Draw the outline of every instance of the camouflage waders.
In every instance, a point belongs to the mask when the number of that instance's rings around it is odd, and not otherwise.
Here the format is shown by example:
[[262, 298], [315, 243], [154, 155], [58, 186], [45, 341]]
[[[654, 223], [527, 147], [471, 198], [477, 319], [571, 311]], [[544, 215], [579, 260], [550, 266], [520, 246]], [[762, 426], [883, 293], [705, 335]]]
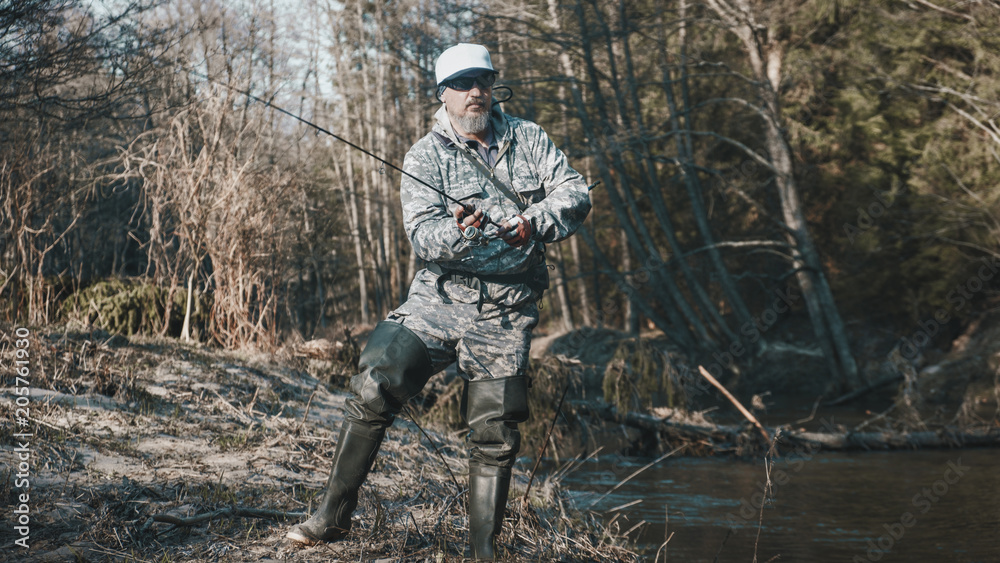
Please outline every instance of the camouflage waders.
[[324, 497], [313, 517], [289, 531], [288, 538], [306, 544], [337, 540], [349, 531], [360, 488], [370, 470], [386, 430], [407, 401], [421, 391], [431, 375], [457, 360], [459, 373], [467, 380], [461, 413], [470, 426], [469, 541], [473, 559], [495, 560], [495, 540], [501, 529], [513, 465], [520, 447], [518, 424], [528, 419], [526, 370], [532, 331], [539, 321], [537, 303], [548, 284], [544, 261], [545, 245], [565, 239], [580, 226], [592, 207], [585, 182], [537, 124], [506, 115], [494, 104], [489, 121], [500, 149], [491, 174], [511, 188], [521, 205], [500, 193], [495, 184], [461, 154], [444, 106], [438, 111], [433, 131], [416, 143], [405, 156], [404, 169], [432, 185], [439, 185], [454, 198], [497, 219], [522, 213], [536, 226], [535, 234], [525, 245], [515, 247], [496, 239], [485, 243], [463, 239], [451, 213], [448, 199], [406, 176], [400, 181], [404, 228], [417, 256], [429, 265], [414, 277], [406, 302], [378, 324], [361, 356], [361, 372], [352, 379], [353, 398], [348, 400], [346, 417]]
[[[354, 397], [347, 400], [347, 411], [323, 500], [311, 519], [289, 531], [288, 538], [306, 544], [338, 540], [348, 533], [359, 490], [372, 466], [385, 432], [406, 402], [420, 392], [431, 375], [457, 360], [459, 371], [467, 380], [462, 402], [462, 413], [470, 428], [470, 543], [475, 558], [493, 559], [493, 540], [501, 525], [512, 468], [521, 444], [518, 424], [527, 420], [527, 365], [531, 331], [538, 322], [538, 311], [533, 299], [526, 299], [515, 311], [489, 304], [479, 305], [479, 292], [474, 288], [446, 279], [439, 286], [437, 274], [424, 270], [415, 278], [408, 301], [376, 326], [358, 362], [361, 370], [351, 381]], [[485, 510], [473, 509], [485, 501]]]

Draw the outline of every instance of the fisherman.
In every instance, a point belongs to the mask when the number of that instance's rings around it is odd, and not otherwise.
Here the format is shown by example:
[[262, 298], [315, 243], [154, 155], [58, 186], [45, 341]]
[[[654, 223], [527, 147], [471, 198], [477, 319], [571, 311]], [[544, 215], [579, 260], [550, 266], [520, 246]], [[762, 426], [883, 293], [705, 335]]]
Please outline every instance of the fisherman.
[[461, 43], [444, 51], [436, 61], [437, 99], [444, 103], [437, 112], [432, 130], [407, 152], [402, 169], [464, 203], [460, 206], [405, 174], [400, 189], [405, 229], [415, 253], [427, 265], [412, 280], [407, 300], [376, 326], [359, 360], [360, 371], [351, 381], [354, 396], [349, 399], [325, 494], [315, 513], [307, 521], [292, 528], [286, 537], [306, 545], [337, 540], [348, 534], [361, 487], [375, 459], [386, 430], [407, 401], [419, 393], [430, 377], [455, 361], [465, 383], [461, 412], [469, 427], [469, 541], [473, 559], [495, 560], [497, 534], [501, 531], [511, 475], [520, 444], [518, 424], [528, 420], [528, 363], [531, 333], [538, 322], [538, 302], [548, 285], [544, 245], [568, 238], [582, 223], [592, 207], [585, 181], [537, 124], [505, 114], [492, 96], [497, 75], [485, 46]]

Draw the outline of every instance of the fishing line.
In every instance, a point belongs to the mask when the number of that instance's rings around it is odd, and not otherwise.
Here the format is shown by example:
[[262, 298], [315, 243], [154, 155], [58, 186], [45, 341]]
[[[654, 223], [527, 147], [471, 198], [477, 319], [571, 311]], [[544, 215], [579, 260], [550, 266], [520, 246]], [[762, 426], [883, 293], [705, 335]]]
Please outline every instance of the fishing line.
[[[206, 81], [228, 89], [290, 117], [351, 147], [380, 162], [384, 166], [380, 171], [383, 174], [385, 165], [439, 194], [448, 200], [459, 205], [469, 214], [475, 213], [476, 209], [472, 205], [463, 203], [449, 194], [366, 149], [300, 116], [255, 95], [248, 91], [213, 79], [203, 74], [179, 65], [184, 70], [190, 74]], [[468, 226], [462, 232], [463, 237], [470, 241], [476, 242], [486, 238], [485, 233], [479, 228]], [[513, 96], [513, 92], [509, 87], [501, 86], [494, 90], [507, 90], [507, 97], [493, 101], [494, 105], [510, 100]], [[484, 223], [503, 228], [484, 213]], [[600, 184], [600, 180], [587, 187], [588, 191]]]
[[[288, 116], [353, 148], [373, 158], [385, 166], [397, 171], [455, 203], [461, 206], [466, 212], [471, 214], [475, 212], [475, 208], [469, 204], [465, 204], [442, 190], [435, 187], [426, 181], [408, 172], [389, 161], [329, 130], [283, 108], [257, 96], [246, 90], [220, 82], [198, 72], [185, 68], [184, 70], [192, 75], [211, 83], [224, 87]], [[470, 239], [482, 236], [482, 231], [477, 229], [478, 235], [469, 231], [473, 227], [467, 227], [463, 235]], [[500, 228], [501, 226], [484, 214], [485, 222]], [[510, 99], [513, 95], [509, 95], [504, 101]]]

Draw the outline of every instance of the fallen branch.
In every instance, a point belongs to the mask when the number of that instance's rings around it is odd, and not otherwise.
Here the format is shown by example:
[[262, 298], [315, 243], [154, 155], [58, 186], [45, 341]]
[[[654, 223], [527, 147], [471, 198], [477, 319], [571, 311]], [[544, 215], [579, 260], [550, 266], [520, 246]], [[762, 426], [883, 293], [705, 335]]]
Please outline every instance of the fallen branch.
[[884, 377], [866, 386], [850, 392], [827, 403], [826, 406], [834, 406], [842, 404], [852, 400], [878, 388], [895, 382], [904, 379], [903, 375], [896, 373]]
[[[943, 427], [934, 431], [901, 432], [886, 431], [859, 432], [846, 430], [842, 432], [813, 432], [782, 429], [778, 442], [815, 450], [839, 451], [975, 447], [1000, 447], [1000, 428], [982, 428], [960, 429], [952, 427]], [[739, 442], [740, 436], [746, 432], [746, 427], [731, 425], [698, 425], [677, 423], [638, 413], [619, 413], [610, 405], [597, 405], [575, 401], [572, 406], [577, 412], [587, 414], [605, 420], [657, 433], [664, 442], [685, 442], [708, 441], [717, 451], [730, 450], [728, 445]], [[773, 435], [777, 429], [764, 429]]]
[[308, 517], [309, 513], [299, 512], [288, 512], [276, 510], [245, 508], [247, 507], [231, 507], [187, 518], [183, 518], [167, 514], [159, 514], [152, 517], [153, 521], [158, 522], [172, 524], [179, 527], [188, 527], [197, 525], [204, 522], [225, 517], [265, 518], [274, 519], [282, 519]]
[[968, 447], [991, 446], [1000, 446], [1000, 428], [974, 429], [964, 431], [949, 427], [945, 427], [935, 431], [899, 432], [846, 432], [841, 434], [812, 432], [798, 432], [788, 431], [782, 434], [782, 438], [794, 443], [799, 443], [827, 450], [867, 450]]
[[967, 20], [973, 23], [977, 23], [974, 17], [968, 14], [959, 13], [937, 5], [927, 0], [913, 0], [917, 3], [944, 14], [953, 17]]
[[705, 378], [723, 394], [747, 419], [757, 427], [764, 437], [766, 444], [772, 440], [769, 434], [757, 419], [719, 382], [702, 366], [698, 366], [699, 372]]
[[317, 381], [317, 383], [310, 395], [307, 402], [302, 419], [301, 419], [296, 427], [295, 431], [296, 435], [306, 421], [311, 407], [312, 402], [322, 382]]

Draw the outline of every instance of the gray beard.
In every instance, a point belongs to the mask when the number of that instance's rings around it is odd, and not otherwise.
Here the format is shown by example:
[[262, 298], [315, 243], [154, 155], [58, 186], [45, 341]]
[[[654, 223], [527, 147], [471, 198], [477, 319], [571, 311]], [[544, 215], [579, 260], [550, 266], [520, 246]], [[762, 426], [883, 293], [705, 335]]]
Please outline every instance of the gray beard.
[[485, 111], [480, 114], [469, 112], [462, 116], [451, 115], [459, 127], [467, 133], [472, 134], [477, 134], [486, 130], [489, 125], [490, 111]]

